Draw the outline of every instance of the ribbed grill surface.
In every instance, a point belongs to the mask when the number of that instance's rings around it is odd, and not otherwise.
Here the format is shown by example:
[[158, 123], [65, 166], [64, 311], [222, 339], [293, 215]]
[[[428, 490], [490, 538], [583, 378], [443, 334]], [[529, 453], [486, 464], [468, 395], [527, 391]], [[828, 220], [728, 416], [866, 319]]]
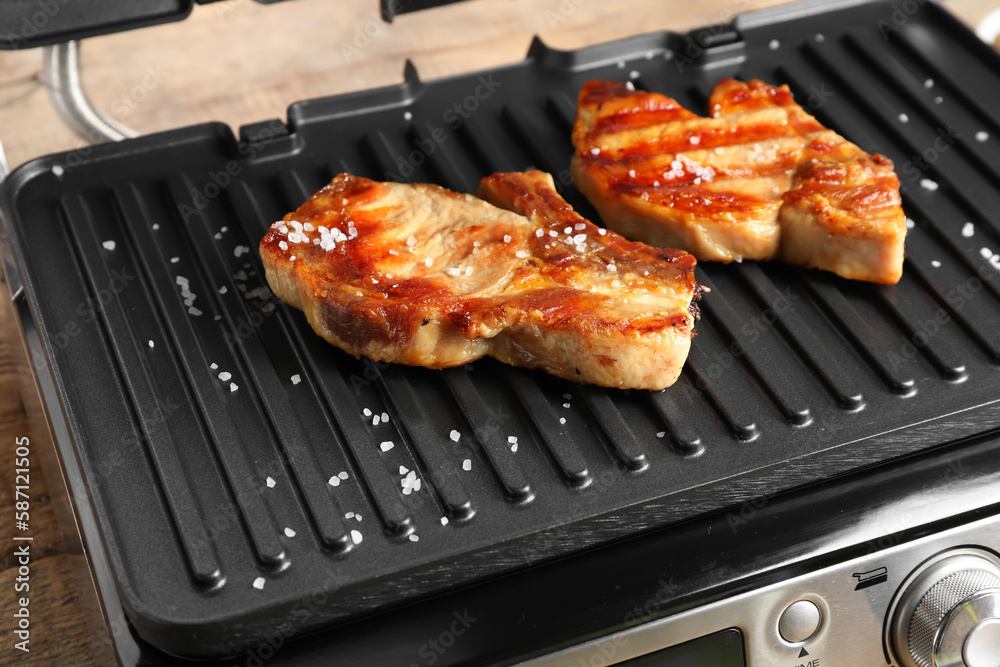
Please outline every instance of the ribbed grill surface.
[[[694, 51], [687, 36], [660, 33], [564, 55], [536, 44], [526, 62], [493, 72], [423, 84], [410, 68], [402, 86], [294, 105], [288, 130], [276, 123], [254, 125], [238, 145], [223, 126], [207, 125], [95, 149], [87, 156], [57, 156], [36, 161], [5, 183], [5, 213], [35, 316], [45, 337], [64, 412], [83, 465], [103, 538], [130, 615], [146, 639], [173, 652], [206, 654], [237, 650], [285, 619], [298, 631], [877, 463], [1000, 426], [1000, 256], [1000, 63], [932, 2], [884, 38], [878, 21], [892, 19], [889, 2], [826, 10], [817, 16], [738, 23], [733, 42]], [[727, 75], [786, 83], [821, 121], [867, 149], [893, 157], [904, 185], [904, 206], [911, 220], [903, 281], [885, 288], [775, 264], [702, 264], [698, 279], [711, 288], [683, 376], [661, 393], [607, 391], [488, 361], [441, 372], [354, 360], [315, 336], [300, 314], [269, 296], [255, 249], [266, 228], [339, 173], [434, 182], [469, 193], [493, 170], [546, 169], [582, 214], [598, 219], [567, 178], [575, 95], [589, 78], [630, 78], [638, 87], [667, 92], [700, 113], [713, 83]], [[332, 592], [305, 619], [291, 610], [320, 591]], [[196, 639], [175, 630], [188, 622], [200, 625]]]

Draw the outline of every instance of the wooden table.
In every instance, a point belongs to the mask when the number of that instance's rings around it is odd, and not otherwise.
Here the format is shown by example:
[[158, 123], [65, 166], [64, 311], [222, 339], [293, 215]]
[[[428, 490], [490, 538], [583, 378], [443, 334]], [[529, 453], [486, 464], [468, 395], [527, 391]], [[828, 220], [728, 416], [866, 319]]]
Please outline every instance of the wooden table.
[[[475, 0], [397, 17], [390, 26], [379, 22], [376, 3], [339, 3], [305, 0], [266, 6], [247, 0], [231, 0], [200, 7], [184, 22], [89, 40], [82, 46], [85, 85], [97, 108], [143, 134], [217, 119], [233, 126], [278, 117], [294, 101], [401, 82], [404, 59], [411, 58], [424, 80], [520, 61], [535, 33], [554, 48], [570, 49], [640, 33], [664, 30], [681, 31], [727, 21], [736, 13], [781, 4], [782, 0], [625, 1], [612, 3], [595, 0]], [[46, 484], [34, 460], [31, 481], [31, 653], [13, 649], [16, 565], [12, 536], [15, 438], [29, 433], [19, 391], [21, 379], [15, 353], [20, 345], [8, 299], [0, 300], [0, 498], [0, 664], [53, 665], [101, 665], [91, 647], [70, 565], [80, 558], [62, 542]], [[11, 167], [42, 155], [85, 145], [56, 117], [41, 79], [41, 53], [34, 50], [0, 53], [0, 133]], [[945, 5], [973, 26], [1000, 4], [1000, 0], [946, 0]]]

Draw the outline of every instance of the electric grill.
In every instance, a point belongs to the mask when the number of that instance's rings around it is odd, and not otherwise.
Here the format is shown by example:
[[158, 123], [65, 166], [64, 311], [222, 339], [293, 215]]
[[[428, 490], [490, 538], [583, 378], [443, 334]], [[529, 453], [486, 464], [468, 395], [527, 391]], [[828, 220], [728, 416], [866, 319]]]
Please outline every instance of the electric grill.
[[[1000, 147], [1000, 59], [937, 4], [807, 2], [751, 14], [688, 34], [657, 33], [563, 53], [535, 40], [524, 63], [428, 83], [408, 64], [402, 85], [293, 104], [286, 124], [273, 119], [241, 128], [239, 139], [223, 124], [206, 124], [34, 160], [6, 178], [0, 203], [7, 234], [5, 269], [109, 630], [111, 651], [121, 664], [482, 664], [651, 665], [990, 664], [1000, 645], [1000, 494], [1000, 380]], [[255, 249], [266, 228], [343, 170], [372, 178], [433, 182], [468, 193], [491, 172], [537, 168], [551, 172], [567, 200], [588, 219], [599, 219], [567, 177], [576, 92], [589, 79], [626, 79], [702, 113], [711, 87], [724, 76], [788, 83], [804, 107], [845, 138], [896, 160], [910, 226], [903, 280], [894, 287], [861, 284], [778, 264], [700, 264], [697, 279], [710, 289], [684, 375], [673, 388], [657, 393], [604, 390], [485, 360], [441, 372], [355, 360], [317, 338], [300, 314], [270, 297]]]

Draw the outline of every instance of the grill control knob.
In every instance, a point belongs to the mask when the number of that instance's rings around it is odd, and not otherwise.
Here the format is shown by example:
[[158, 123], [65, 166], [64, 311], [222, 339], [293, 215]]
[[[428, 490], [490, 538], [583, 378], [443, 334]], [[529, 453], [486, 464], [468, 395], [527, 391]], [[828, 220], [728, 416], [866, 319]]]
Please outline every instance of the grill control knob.
[[897, 655], [904, 667], [998, 667], [1000, 663], [1000, 567], [989, 559], [969, 552], [961, 552], [941, 557], [928, 564], [901, 593], [893, 622], [893, 638]]

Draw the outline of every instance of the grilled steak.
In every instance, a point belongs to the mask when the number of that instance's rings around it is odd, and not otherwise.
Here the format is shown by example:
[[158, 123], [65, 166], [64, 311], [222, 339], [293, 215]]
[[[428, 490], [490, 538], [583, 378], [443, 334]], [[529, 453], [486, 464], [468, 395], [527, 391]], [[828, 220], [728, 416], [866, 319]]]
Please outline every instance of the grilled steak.
[[895, 284], [901, 276], [906, 228], [899, 193], [899, 182], [889, 158], [869, 154], [826, 128], [795, 103], [787, 86], [773, 87], [758, 80], [745, 83], [726, 78], [716, 86], [709, 100], [711, 117], [699, 117], [664, 95], [633, 90], [629, 83], [590, 81], [580, 93], [573, 139], [576, 150], [571, 169], [575, 183], [598, 210], [606, 225], [631, 238], [655, 245], [685, 249], [701, 260], [729, 261], [777, 259], [802, 266], [822, 268], [847, 278]]
[[694, 279], [695, 259], [686, 252], [654, 248], [625, 239], [583, 220], [555, 191], [551, 177], [540, 172], [496, 174], [483, 180], [479, 193], [504, 209], [472, 196], [455, 193], [434, 185], [382, 183], [342, 174], [270, 229], [259, 245], [269, 286], [283, 301], [304, 311], [313, 329], [326, 340], [352, 354], [392, 362], [438, 368], [461, 365], [487, 355], [514, 365], [541, 369], [563, 378], [613, 387], [661, 389], [675, 382], [688, 353], [696, 312], [693, 303], [701, 291]]

